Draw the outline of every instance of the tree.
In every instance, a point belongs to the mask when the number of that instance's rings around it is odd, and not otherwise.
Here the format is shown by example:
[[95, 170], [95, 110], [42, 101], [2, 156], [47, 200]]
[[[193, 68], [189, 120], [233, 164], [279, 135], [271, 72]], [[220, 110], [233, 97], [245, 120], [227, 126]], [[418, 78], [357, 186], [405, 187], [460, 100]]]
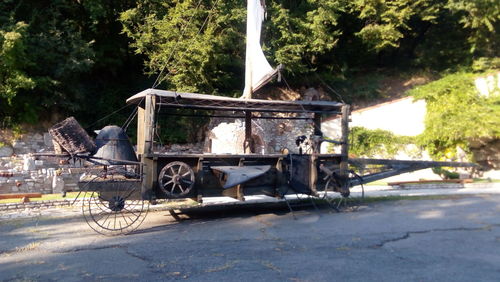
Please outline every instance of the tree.
[[[158, 73], [164, 70], [161, 79], [166, 81], [166, 86], [178, 90], [237, 95], [242, 91], [243, 72], [246, 11], [246, 5], [240, 1], [208, 1], [188, 0], [171, 2], [167, 4], [158, 3], [153, 1], [144, 1], [134, 8], [122, 13], [121, 20], [124, 26], [124, 32], [133, 39], [132, 46], [138, 54], [144, 54], [148, 58], [146, 64], [149, 73]], [[263, 39], [263, 48], [268, 57], [276, 65], [282, 62], [290, 74], [302, 74], [312, 71], [315, 66], [322, 65], [316, 58], [333, 49], [341, 32], [336, 25], [342, 6], [341, 1], [316, 1], [270, 1], [267, 11], [270, 19], [264, 24]]]
[[7, 0], [0, 3], [0, 42], [2, 59], [0, 63], [0, 119], [7, 119], [17, 123], [24, 122], [37, 123], [40, 119], [54, 123], [66, 115], [76, 115], [85, 123], [95, 121], [97, 115], [103, 115], [111, 111], [110, 107], [121, 107], [126, 97], [142, 87], [147, 78], [142, 75], [140, 57], [133, 56], [128, 47], [129, 42], [126, 36], [120, 33], [121, 25], [117, 20], [119, 13], [135, 4], [134, 0], [118, 1], [88, 0], [80, 1], [52, 0], [27, 0], [19, 1]]
[[32, 89], [36, 83], [24, 72], [24, 68], [27, 64], [26, 57], [26, 50], [25, 39], [27, 25], [23, 22], [18, 22], [12, 25], [4, 24], [0, 29], [0, 98], [5, 98], [10, 105], [20, 89]]

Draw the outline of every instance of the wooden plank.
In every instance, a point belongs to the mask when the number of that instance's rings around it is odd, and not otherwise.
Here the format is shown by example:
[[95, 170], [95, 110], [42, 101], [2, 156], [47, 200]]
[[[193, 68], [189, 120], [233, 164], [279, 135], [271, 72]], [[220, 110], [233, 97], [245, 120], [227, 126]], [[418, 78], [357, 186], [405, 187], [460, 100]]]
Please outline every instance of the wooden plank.
[[10, 193], [8, 194], [0, 194], [0, 199], [8, 199], [25, 198], [23, 197], [30, 198], [41, 198], [43, 194], [39, 193]]
[[139, 105], [138, 109], [137, 124], [137, 151], [139, 161], [141, 156], [145, 153], [145, 121], [144, 123], [145, 115], [145, 109]]

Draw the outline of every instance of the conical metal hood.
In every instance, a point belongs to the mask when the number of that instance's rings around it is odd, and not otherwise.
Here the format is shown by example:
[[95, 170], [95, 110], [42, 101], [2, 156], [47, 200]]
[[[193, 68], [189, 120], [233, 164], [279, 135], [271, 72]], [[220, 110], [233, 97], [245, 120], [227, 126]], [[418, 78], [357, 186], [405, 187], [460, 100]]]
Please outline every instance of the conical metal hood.
[[[95, 140], [96, 145], [98, 149], [96, 154], [93, 156], [105, 159], [110, 160], [138, 161], [136, 155], [132, 146], [126, 134], [123, 129], [117, 126], [106, 126], [99, 132]], [[107, 161], [107, 164], [114, 164], [112, 162]]]

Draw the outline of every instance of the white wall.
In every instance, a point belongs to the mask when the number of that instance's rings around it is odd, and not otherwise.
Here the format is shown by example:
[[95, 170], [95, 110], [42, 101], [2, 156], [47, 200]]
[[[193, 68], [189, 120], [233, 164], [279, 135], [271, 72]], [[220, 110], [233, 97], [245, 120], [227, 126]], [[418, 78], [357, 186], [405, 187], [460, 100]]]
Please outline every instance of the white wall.
[[[400, 99], [351, 112], [351, 121], [348, 127], [361, 126], [370, 129], [381, 129], [390, 131], [397, 135], [412, 136], [416, 136], [423, 132], [425, 127], [424, 122], [426, 111], [426, 103], [422, 100], [414, 101], [412, 96]], [[340, 131], [340, 118], [333, 119], [326, 119], [322, 124], [322, 130], [325, 136], [338, 139]]]
[[[424, 123], [426, 111], [426, 103], [422, 100], [414, 101], [413, 97], [407, 97], [384, 103], [351, 112], [351, 120], [349, 127], [359, 126], [371, 129], [381, 129], [390, 131], [397, 135], [410, 136], [415, 136], [420, 134], [424, 131], [425, 127]], [[410, 181], [422, 179], [440, 179], [438, 175], [434, 174], [429, 168], [425, 170], [418, 171], [411, 173], [407, 173], [382, 180], [387, 182], [396, 181]], [[340, 118], [326, 119], [322, 124], [322, 130], [325, 136], [336, 139], [340, 139]], [[407, 160], [412, 158], [400, 152], [394, 159]], [[321, 152], [326, 152], [328, 144], [325, 141], [322, 145]], [[426, 160], [430, 160], [430, 157], [424, 152], [423, 156], [419, 159]]]

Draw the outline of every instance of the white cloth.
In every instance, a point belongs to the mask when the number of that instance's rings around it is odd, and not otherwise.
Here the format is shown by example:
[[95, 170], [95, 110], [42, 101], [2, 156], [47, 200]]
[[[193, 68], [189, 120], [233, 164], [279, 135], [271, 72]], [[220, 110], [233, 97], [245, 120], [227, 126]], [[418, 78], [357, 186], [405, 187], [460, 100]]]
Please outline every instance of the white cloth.
[[265, 17], [265, 10], [261, 3], [261, 0], [248, 0], [247, 5], [247, 27], [246, 50], [245, 75], [245, 87], [242, 98], [251, 98], [252, 92], [276, 72], [267, 61], [261, 48], [260, 41], [262, 23]]

